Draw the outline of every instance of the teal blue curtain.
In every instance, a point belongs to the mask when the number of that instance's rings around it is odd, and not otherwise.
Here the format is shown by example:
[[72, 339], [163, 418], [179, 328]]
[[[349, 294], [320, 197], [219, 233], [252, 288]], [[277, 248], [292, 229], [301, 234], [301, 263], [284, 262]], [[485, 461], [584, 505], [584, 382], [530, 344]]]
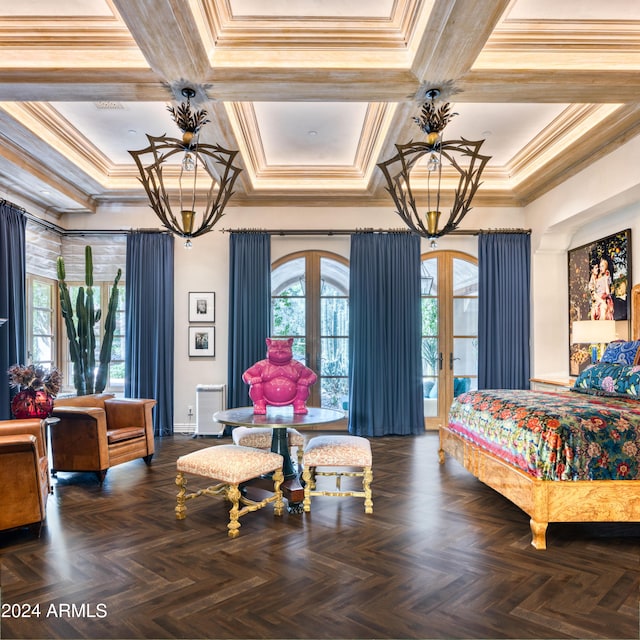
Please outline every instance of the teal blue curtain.
[[478, 389], [528, 389], [530, 374], [530, 235], [526, 233], [495, 233], [480, 233], [478, 248], [479, 285], [478, 356]]
[[173, 434], [174, 407], [173, 401], [174, 379], [174, 237], [164, 232], [131, 232], [127, 237], [126, 260], [126, 333], [125, 356], [125, 397], [154, 398], [157, 403], [154, 409], [154, 432], [156, 436], [165, 436]]
[[0, 318], [6, 318], [7, 322], [0, 328], [0, 371], [3, 375], [3, 382], [0, 386], [0, 419], [8, 419], [12, 417], [10, 407], [11, 393], [6, 372], [11, 364], [26, 364], [26, 249], [25, 234], [27, 221], [23, 211], [3, 201], [0, 205]]
[[269, 234], [260, 232], [233, 232], [230, 236], [229, 326], [228, 375], [227, 407], [232, 408], [250, 405], [247, 386], [242, 380], [242, 375], [246, 369], [259, 360], [264, 359], [266, 354], [266, 339], [270, 334], [271, 282], [271, 246]]
[[420, 238], [404, 232], [394, 233], [356, 233], [351, 239], [350, 274], [349, 380], [350, 388], [349, 413], [349, 430], [352, 434], [364, 436], [407, 435], [424, 433], [424, 416], [422, 392], [421, 341]]

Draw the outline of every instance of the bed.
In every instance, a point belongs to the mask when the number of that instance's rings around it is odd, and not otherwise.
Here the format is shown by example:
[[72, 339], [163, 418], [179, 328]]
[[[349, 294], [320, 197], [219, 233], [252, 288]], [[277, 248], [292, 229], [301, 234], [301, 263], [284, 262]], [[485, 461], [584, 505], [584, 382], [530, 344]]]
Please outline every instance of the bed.
[[440, 428], [440, 463], [444, 462], [446, 453], [456, 459], [478, 479], [503, 495], [529, 515], [533, 546], [537, 549], [546, 549], [546, 530], [550, 522], [640, 522], [640, 367], [636, 363], [640, 356], [640, 341], [610, 344], [600, 363], [582, 371], [571, 392], [488, 390], [463, 393], [456, 397], [450, 409], [448, 424]]

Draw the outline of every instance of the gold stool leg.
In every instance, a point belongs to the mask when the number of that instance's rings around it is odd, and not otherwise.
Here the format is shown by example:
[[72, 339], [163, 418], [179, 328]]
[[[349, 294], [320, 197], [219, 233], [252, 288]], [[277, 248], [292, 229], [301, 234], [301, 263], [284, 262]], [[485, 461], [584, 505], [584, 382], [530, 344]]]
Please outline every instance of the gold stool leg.
[[311, 506], [311, 495], [310, 497], [312, 486], [312, 468], [306, 467], [303, 470], [304, 491], [303, 510], [305, 512], [310, 512]]
[[185, 498], [187, 481], [181, 471], [178, 471], [176, 477], [175, 484], [179, 487], [179, 491], [177, 495], [177, 503], [175, 509], [176, 519], [181, 520], [186, 518], [186, 513]]
[[237, 484], [230, 484], [225, 490], [226, 497], [232, 504], [230, 512], [230, 520], [227, 526], [228, 528], [228, 537], [235, 538], [239, 536], [239, 530], [240, 526], [239, 517], [239, 505], [241, 494]]
[[365, 467], [363, 475], [363, 488], [365, 495], [365, 514], [373, 514], [373, 504], [372, 497], [371, 484], [373, 476], [371, 467]]
[[273, 473], [274, 491], [275, 496], [274, 511], [274, 515], [279, 516], [283, 514], [284, 510], [284, 506], [283, 495], [282, 491], [281, 486], [284, 481], [284, 477], [282, 469], [278, 469]]
[[297, 453], [298, 470], [299, 472], [302, 468], [302, 463], [304, 451], [302, 446], [298, 446], [297, 449]]

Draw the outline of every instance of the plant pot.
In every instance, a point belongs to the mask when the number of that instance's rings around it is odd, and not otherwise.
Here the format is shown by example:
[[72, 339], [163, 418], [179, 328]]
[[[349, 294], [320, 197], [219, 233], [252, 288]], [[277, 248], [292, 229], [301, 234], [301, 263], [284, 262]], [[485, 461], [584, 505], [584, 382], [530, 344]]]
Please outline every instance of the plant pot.
[[54, 398], [44, 390], [25, 389], [17, 393], [12, 400], [11, 405], [11, 409], [14, 416], [19, 419], [38, 418], [42, 419], [50, 416], [53, 410], [54, 402]]

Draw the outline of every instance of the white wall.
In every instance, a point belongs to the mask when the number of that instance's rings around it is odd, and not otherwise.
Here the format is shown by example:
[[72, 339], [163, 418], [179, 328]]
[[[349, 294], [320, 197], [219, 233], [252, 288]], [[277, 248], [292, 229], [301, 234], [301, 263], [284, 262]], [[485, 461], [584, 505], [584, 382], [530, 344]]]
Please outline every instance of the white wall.
[[568, 296], [567, 251], [625, 229], [631, 228], [631, 286], [637, 282], [640, 265], [640, 241], [633, 240], [640, 237], [640, 138], [635, 138], [543, 196], [525, 208], [527, 226], [532, 227], [532, 280], [533, 302], [532, 333], [532, 376], [537, 377], [569, 376]]

